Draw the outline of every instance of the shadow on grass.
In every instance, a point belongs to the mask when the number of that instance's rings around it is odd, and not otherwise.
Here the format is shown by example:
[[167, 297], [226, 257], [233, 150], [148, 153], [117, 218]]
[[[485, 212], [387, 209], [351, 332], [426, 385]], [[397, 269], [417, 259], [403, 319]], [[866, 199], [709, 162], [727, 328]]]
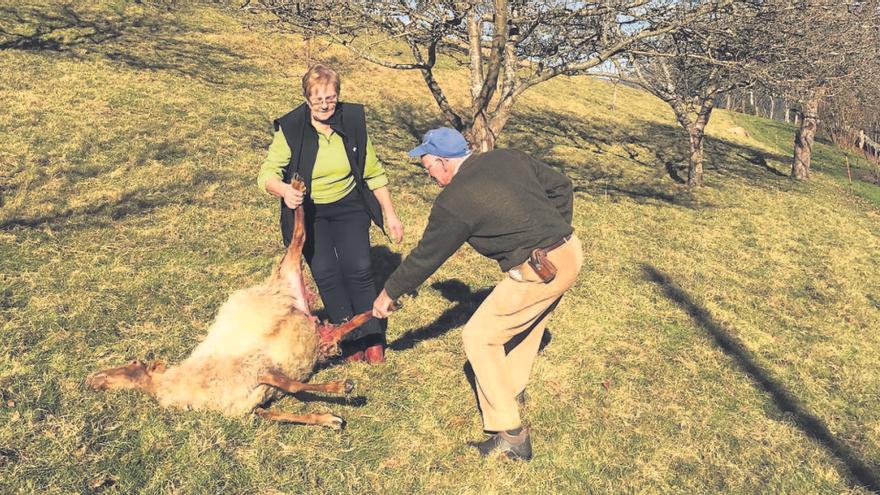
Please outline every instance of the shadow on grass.
[[411, 149], [421, 142], [424, 133], [433, 128], [449, 125], [432, 107], [430, 111], [424, 107], [414, 105], [410, 102], [403, 100], [389, 101], [386, 110], [371, 116], [371, 122], [375, 121], [384, 134], [393, 134], [402, 141], [410, 145], [405, 149]]
[[433, 283], [431, 287], [439, 291], [444, 298], [456, 304], [442, 313], [434, 322], [420, 328], [408, 331], [389, 344], [388, 348], [398, 351], [409, 349], [413, 347], [421, 341], [439, 337], [451, 330], [464, 324], [491, 291], [490, 287], [473, 292], [468, 285], [456, 279]]
[[119, 23], [104, 18], [85, 19], [69, 5], [61, 6], [54, 12], [33, 7], [17, 6], [0, 6], [0, 50], [13, 49], [36, 51], [49, 51], [62, 52], [69, 51], [79, 46], [90, 46], [109, 42], [122, 36], [125, 29], [134, 26], [136, 21], [132, 18]]
[[846, 470], [846, 474], [859, 485], [876, 493], [880, 493], [880, 479], [874, 469], [859, 458], [855, 452], [832, 433], [821, 419], [810, 413], [800, 400], [787, 389], [785, 385], [759, 364], [751, 352], [704, 308], [696, 303], [690, 295], [678, 286], [666, 275], [650, 265], [643, 265], [642, 270], [646, 279], [659, 286], [668, 298], [675, 303], [691, 317], [697, 325], [705, 330], [723, 352], [734, 359], [739, 368], [764, 392], [768, 394], [780, 411], [786, 414], [803, 433], [823, 446], [842, 463]]
[[[13, 215], [7, 218], [0, 218], [0, 230], [13, 227], [35, 228], [56, 225], [74, 220], [84, 220], [87, 227], [98, 227], [129, 216], [141, 215], [157, 208], [172, 204], [189, 204], [195, 202], [195, 198], [207, 187], [212, 184], [229, 182], [231, 178], [214, 170], [200, 169], [190, 181], [155, 188], [147, 187], [126, 190], [117, 197], [109, 198], [77, 208], [62, 207], [55, 211], [33, 216], [23, 216]], [[65, 229], [76, 230], [70, 226], [65, 225]]]
[[[690, 191], [681, 185], [686, 182], [689, 154], [687, 136], [678, 126], [646, 121], [635, 121], [625, 127], [606, 120], [583, 120], [561, 113], [543, 111], [514, 114], [505, 131], [510, 138], [510, 146], [527, 152], [564, 172], [573, 180], [575, 191], [589, 194], [627, 197], [640, 203], [657, 201], [687, 208], [706, 207], [694, 200]], [[730, 180], [743, 182], [752, 187], [788, 188], [791, 182], [787, 173], [774, 167], [772, 161], [786, 162], [789, 157], [771, 153], [730, 141], [706, 136], [704, 143], [704, 176], [709, 184]], [[559, 158], [559, 146], [578, 149], [570, 160]]]
[[402, 260], [402, 254], [393, 252], [385, 245], [371, 247], [370, 253], [372, 273], [375, 286], [377, 291], [381, 291], [390, 275], [400, 264]]
[[51, 52], [78, 59], [98, 56], [122, 63], [137, 70], [154, 71], [168, 71], [214, 84], [224, 84], [223, 74], [236, 73], [256, 73], [257, 69], [242, 62], [242, 56], [234, 51], [193, 39], [191, 34], [200, 31], [197, 27], [185, 25], [173, 15], [163, 15], [148, 10], [143, 15], [110, 11], [104, 12], [89, 12], [69, 4], [48, 8], [21, 6], [0, 6], [0, 51], [10, 49], [43, 52]]
[[292, 395], [302, 403], [316, 402], [360, 408], [367, 404], [367, 399], [363, 396], [343, 397], [319, 395], [308, 392], [298, 392]]
[[[370, 252], [372, 274], [377, 293], [382, 290], [388, 278], [400, 264], [402, 259], [402, 255], [392, 251], [386, 246], [373, 246]], [[383, 335], [387, 335], [388, 318], [379, 320], [379, 324]]]
[[7, 448], [0, 448], [0, 467], [3, 467], [7, 464], [14, 464], [18, 462], [21, 458], [21, 454], [18, 450]]
[[[392, 100], [380, 105], [366, 107], [368, 123], [374, 136], [382, 136], [382, 147], [392, 151], [387, 155], [378, 156], [383, 162], [394, 165], [397, 170], [394, 187], [411, 187], [415, 192], [431, 181], [423, 171], [419, 163], [407, 156], [407, 151], [419, 144], [424, 133], [433, 128], [449, 125], [438, 114], [422, 106], [417, 106], [408, 101]], [[427, 202], [433, 202], [433, 197], [419, 194]]]
[[[510, 146], [526, 152], [563, 171], [572, 179], [575, 191], [596, 196], [625, 197], [640, 203], [659, 202], [687, 208], [703, 208], [709, 205], [697, 201], [690, 190], [684, 186], [687, 175], [689, 150], [686, 133], [677, 126], [645, 121], [635, 121], [625, 127], [603, 119], [574, 119], [571, 115], [547, 110], [516, 112], [503, 132]], [[772, 153], [730, 141], [706, 136], [704, 143], [704, 176], [710, 187], [723, 187], [724, 181], [734, 181], [758, 188], [786, 189], [794, 186], [785, 167], [790, 157]], [[371, 113], [370, 121], [382, 135], [389, 137], [389, 145], [399, 149], [407, 149], [419, 142], [423, 133], [431, 128], [447, 124], [437, 114], [407, 102], [389, 102], [389, 108]], [[560, 146], [577, 149], [570, 160], [558, 157]], [[419, 179], [421, 174], [414, 173], [400, 179], [406, 182]]]
[[769, 172], [779, 177], [789, 177], [789, 174], [784, 173], [773, 167], [769, 165], [764, 155], [760, 153], [757, 153], [749, 155], [741, 153], [737, 153], [737, 156], [748, 162], [763, 168]]

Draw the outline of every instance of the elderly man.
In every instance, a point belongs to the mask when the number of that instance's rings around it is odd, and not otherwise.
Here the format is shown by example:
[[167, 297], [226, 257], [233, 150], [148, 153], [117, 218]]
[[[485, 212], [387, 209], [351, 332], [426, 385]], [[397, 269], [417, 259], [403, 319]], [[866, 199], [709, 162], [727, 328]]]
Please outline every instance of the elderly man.
[[[389, 315], [398, 297], [415, 289], [466, 241], [481, 254], [498, 262], [505, 275], [468, 321], [462, 332], [465, 353], [473, 368], [484, 429], [490, 434], [488, 439], [474, 444], [484, 456], [497, 451], [513, 459], [529, 460], [532, 454], [529, 429], [521, 423], [519, 408], [549, 315], [564, 292], [573, 285], [583, 262], [582, 245], [572, 230], [573, 194], [571, 181], [563, 174], [521, 152], [501, 149], [481, 154], [471, 154], [467, 142], [457, 130], [440, 128], [426, 132], [421, 145], [410, 151], [410, 156], [419, 157], [424, 168], [443, 190], [435, 200], [426, 229], [418, 245], [392, 274], [374, 303], [373, 314], [382, 319]], [[516, 347], [505, 353], [505, 344], [518, 335], [524, 337]]]

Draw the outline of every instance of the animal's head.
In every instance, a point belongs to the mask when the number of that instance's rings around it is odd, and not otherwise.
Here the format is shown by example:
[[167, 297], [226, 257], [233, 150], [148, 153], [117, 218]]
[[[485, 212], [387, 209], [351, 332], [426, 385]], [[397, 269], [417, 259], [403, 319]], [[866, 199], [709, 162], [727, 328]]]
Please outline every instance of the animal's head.
[[126, 365], [105, 370], [94, 373], [87, 378], [86, 384], [94, 390], [123, 389], [149, 389], [152, 384], [152, 377], [157, 374], [162, 374], [165, 370], [165, 364], [161, 361], [156, 361], [146, 364], [139, 360], [135, 360]]

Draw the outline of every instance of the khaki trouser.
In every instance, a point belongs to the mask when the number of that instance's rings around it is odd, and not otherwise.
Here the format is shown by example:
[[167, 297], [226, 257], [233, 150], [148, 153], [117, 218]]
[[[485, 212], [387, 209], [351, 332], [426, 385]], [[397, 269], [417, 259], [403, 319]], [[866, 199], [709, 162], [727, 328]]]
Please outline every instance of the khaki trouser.
[[[556, 278], [549, 284], [544, 284], [526, 262], [507, 273], [507, 275], [493, 290], [468, 321], [463, 330], [464, 351], [474, 370], [478, 398], [483, 418], [484, 430], [499, 431], [520, 427], [521, 422], [515, 396], [525, 389], [552, 306], [575, 281], [583, 262], [582, 244], [573, 234], [569, 241], [549, 253], [548, 257], [558, 270]], [[515, 336], [528, 330], [526, 338], [506, 355], [504, 345]]]

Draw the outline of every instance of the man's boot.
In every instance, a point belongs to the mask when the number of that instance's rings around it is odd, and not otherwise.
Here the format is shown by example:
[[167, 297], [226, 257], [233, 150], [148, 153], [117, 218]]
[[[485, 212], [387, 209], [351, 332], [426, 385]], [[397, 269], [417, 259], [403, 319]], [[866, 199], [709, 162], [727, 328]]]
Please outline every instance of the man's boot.
[[486, 440], [480, 442], [472, 443], [479, 451], [482, 456], [488, 456], [496, 452], [501, 453], [510, 459], [527, 461], [531, 459], [532, 455], [532, 451], [530, 437], [530, 430], [526, 427], [522, 427], [518, 433], [511, 433], [512, 430], [499, 432], [492, 435]]

